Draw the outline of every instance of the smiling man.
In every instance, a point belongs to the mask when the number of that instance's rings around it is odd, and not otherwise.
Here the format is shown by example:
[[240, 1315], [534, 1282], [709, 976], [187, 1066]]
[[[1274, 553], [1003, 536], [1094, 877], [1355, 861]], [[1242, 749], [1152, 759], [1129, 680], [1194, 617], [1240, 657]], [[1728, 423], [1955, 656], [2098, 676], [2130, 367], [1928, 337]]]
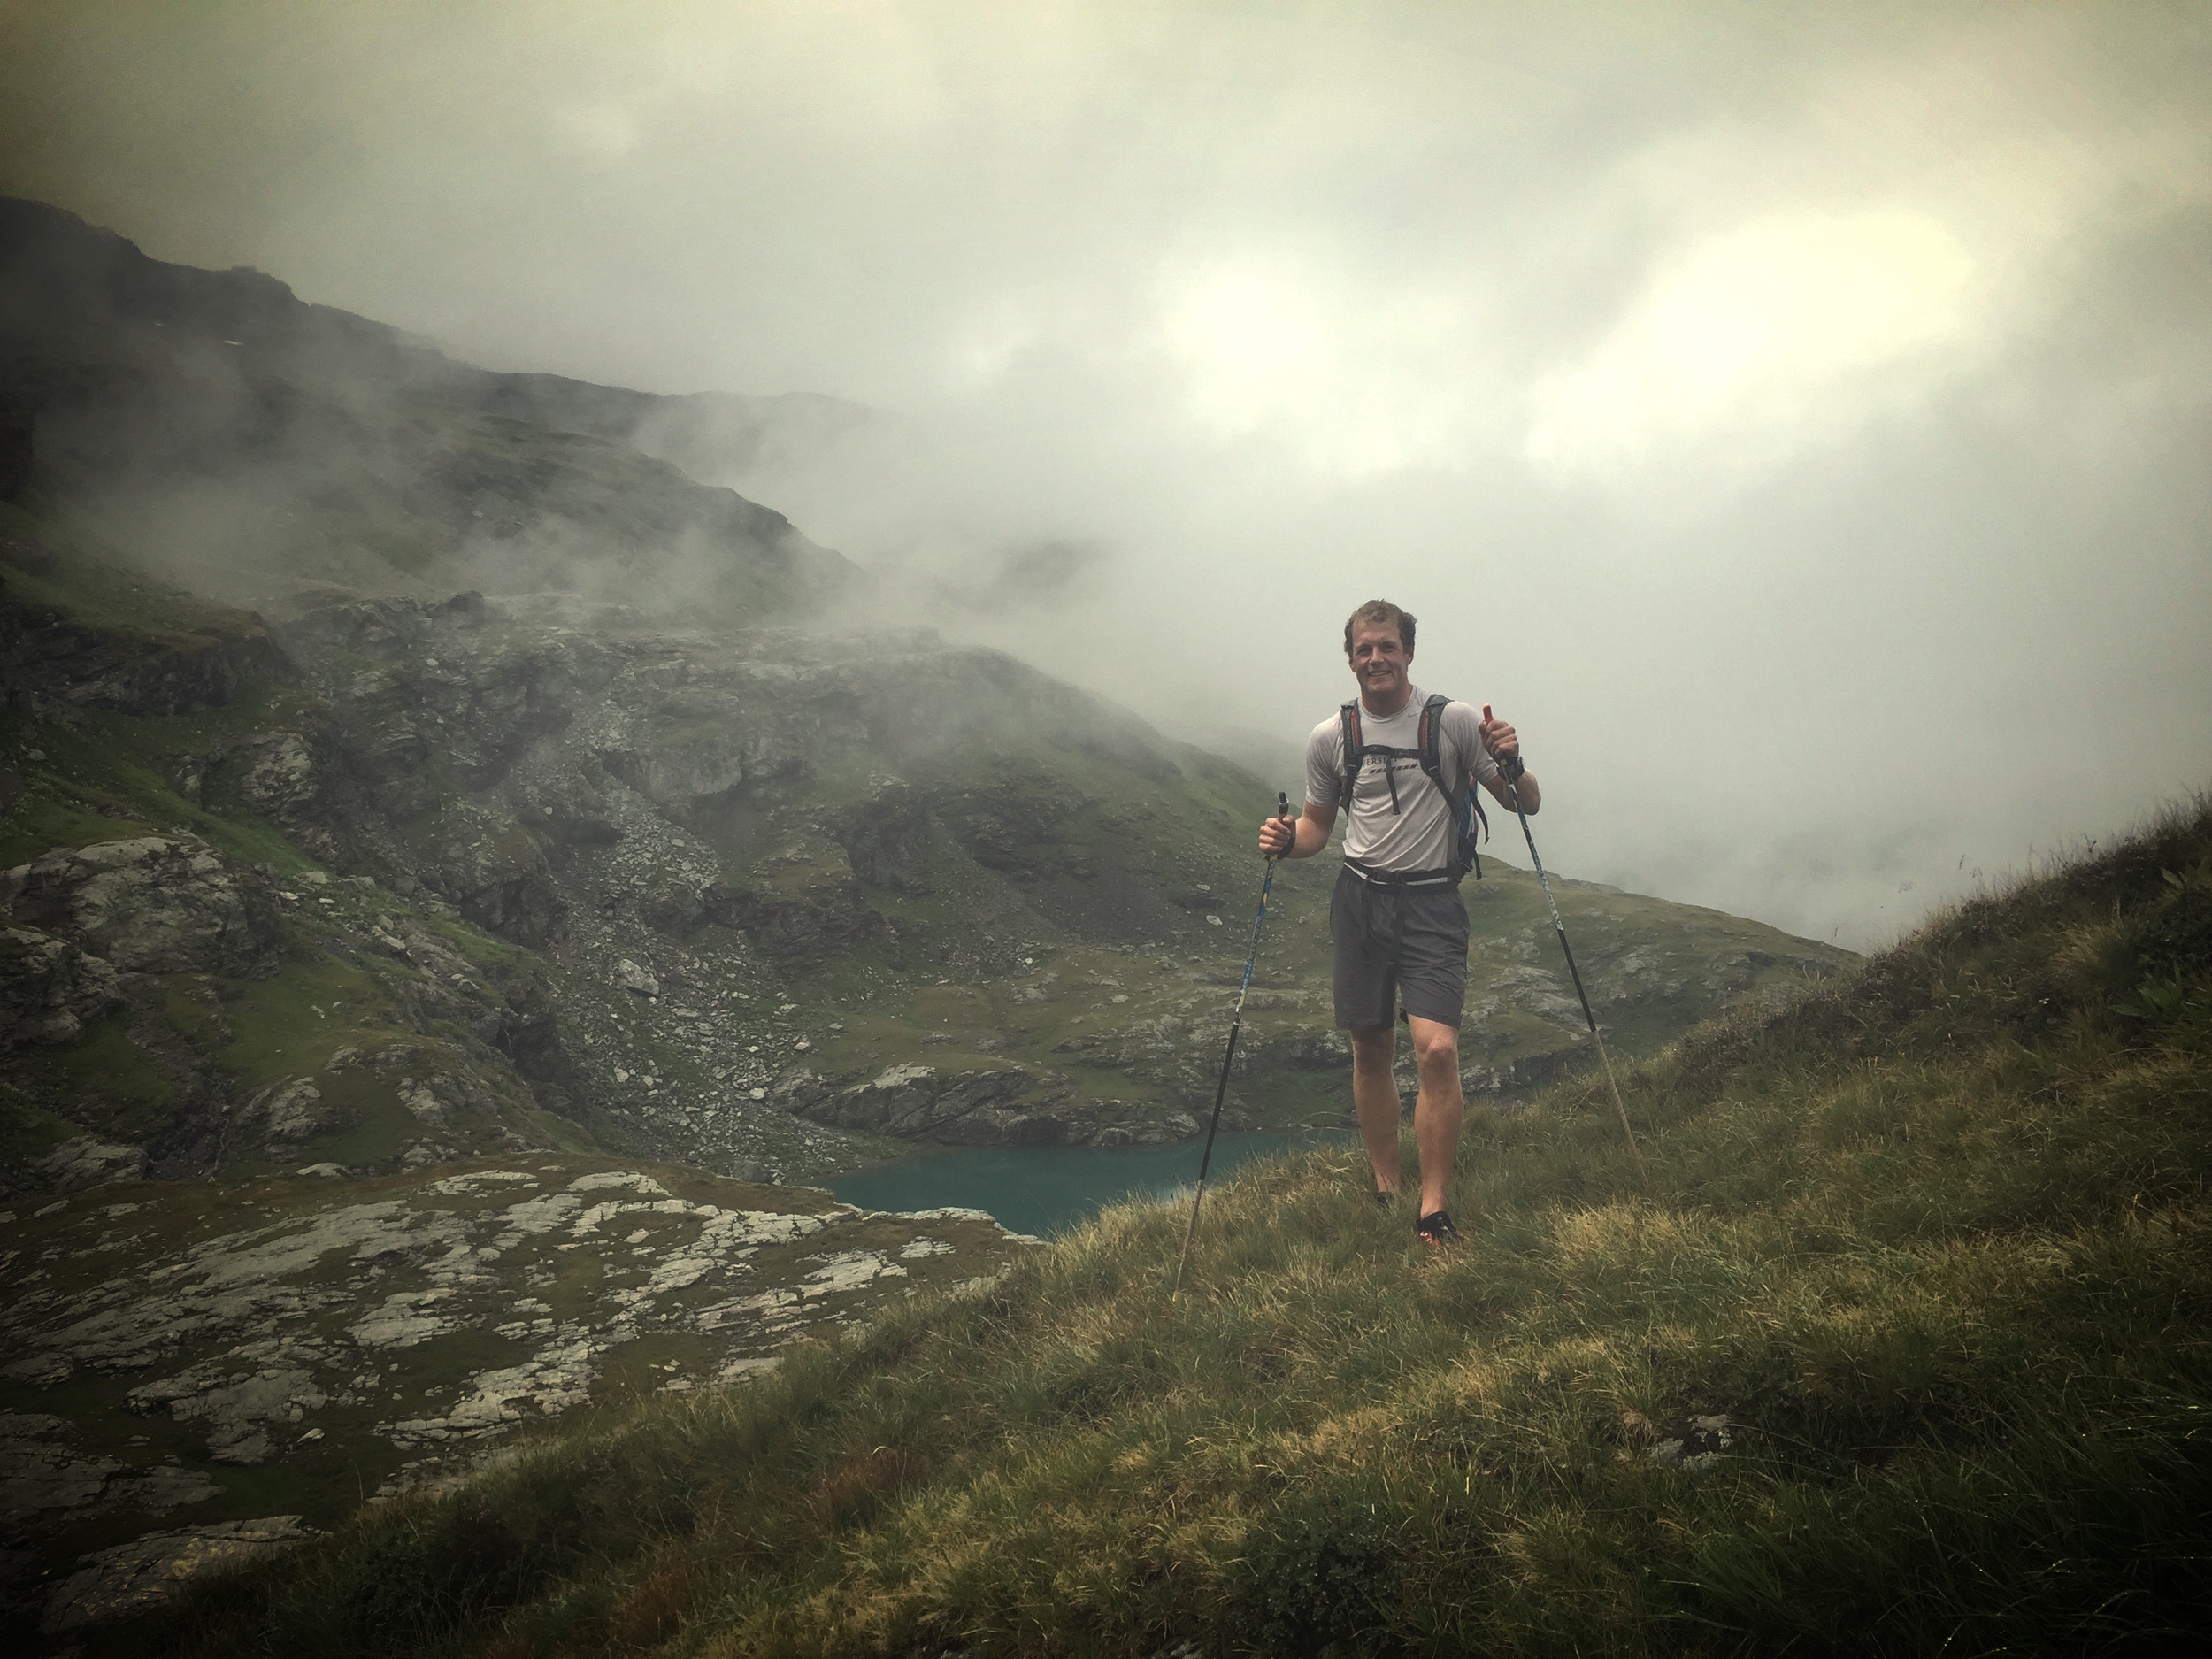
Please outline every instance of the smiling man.
[[[1264, 820], [1259, 847], [1269, 856], [1307, 857], [1325, 849], [1340, 810], [1348, 808], [1342, 864], [1331, 905], [1335, 1020], [1351, 1040], [1356, 1111], [1375, 1178], [1378, 1202], [1392, 1202], [1401, 1183], [1400, 1105], [1392, 1070], [1397, 1018], [1407, 1023], [1420, 1076], [1414, 1128], [1422, 1183], [1416, 1232], [1430, 1246], [1454, 1244], [1460, 1236], [1448, 1211], [1449, 1184], [1464, 1111], [1456, 1047], [1466, 982], [1468, 916], [1459, 892], [1462, 803], [1476, 781], [1509, 807], [1500, 762], [1518, 757], [1516, 729], [1464, 703], [1425, 695], [1410, 680], [1417, 618], [1386, 600], [1363, 603], [1347, 621], [1343, 641], [1360, 695], [1313, 730], [1306, 748], [1306, 799], [1300, 818]], [[1536, 812], [1540, 798], [1535, 777], [1523, 770], [1516, 785], [1523, 811]]]

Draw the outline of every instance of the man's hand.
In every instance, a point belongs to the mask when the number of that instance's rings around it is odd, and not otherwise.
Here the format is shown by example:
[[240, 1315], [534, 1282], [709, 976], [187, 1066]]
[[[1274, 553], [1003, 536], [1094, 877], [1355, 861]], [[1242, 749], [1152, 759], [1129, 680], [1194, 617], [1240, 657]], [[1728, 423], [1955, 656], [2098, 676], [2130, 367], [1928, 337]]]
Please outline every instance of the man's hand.
[[1288, 857], [1295, 856], [1298, 820], [1286, 817], [1276, 816], [1263, 819], [1259, 833], [1258, 849], [1263, 856], [1270, 857]]
[[1510, 723], [1493, 717], [1486, 703], [1484, 707], [1484, 716], [1479, 726], [1479, 737], [1486, 751], [1495, 759], [1502, 760], [1517, 753], [1518, 745], [1517, 731]]
[[1518, 753], [1517, 733], [1510, 724], [1496, 718], [1486, 703], [1479, 726], [1479, 738], [1485, 749], [1502, 765], [1499, 773], [1483, 782], [1502, 804], [1516, 808], [1525, 815], [1533, 815], [1540, 809], [1541, 795], [1534, 774], [1523, 770], [1509, 794], [1509, 780], [1512, 779]]

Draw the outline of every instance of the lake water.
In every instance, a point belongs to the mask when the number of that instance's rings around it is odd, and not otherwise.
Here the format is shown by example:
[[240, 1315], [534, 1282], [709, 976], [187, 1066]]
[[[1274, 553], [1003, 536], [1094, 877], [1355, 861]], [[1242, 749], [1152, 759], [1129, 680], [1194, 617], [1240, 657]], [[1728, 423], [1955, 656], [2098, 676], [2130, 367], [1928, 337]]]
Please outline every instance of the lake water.
[[[1014, 1232], [1048, 1237], [1087, 1219], [1104, 1205], [1133, 1195], [1166, 1197], [1194, 1186], [1205, 1143], [1201, 1137], [1171, 1146], [1119, 1148], [948, 1148], [924, 1152], [887, 1164], [829, 1178], [826, 1184], [839, 1200], [872, 1210], [907, 1211], [952, 1206], [986, 1210]], [[1216, 1187], [1240, 1163], [1257, 1157], [1346, 1142], [1355, 1138], [1348, 1133], [1264, 1132], [1218, 1135], [1207, 1180]]]

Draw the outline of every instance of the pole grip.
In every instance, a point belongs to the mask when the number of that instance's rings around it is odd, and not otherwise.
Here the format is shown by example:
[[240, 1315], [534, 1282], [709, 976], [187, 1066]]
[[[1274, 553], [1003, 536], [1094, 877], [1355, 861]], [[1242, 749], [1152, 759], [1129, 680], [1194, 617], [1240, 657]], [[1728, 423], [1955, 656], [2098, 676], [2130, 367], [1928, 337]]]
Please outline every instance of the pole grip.
[[[1517, 747], [1516, 753], [1503, 759], [1499, 759], [1494, 755], [1503, 781], [1509, 785], [1515, 783], [1525, 772], [1525, 764]], [[1485, 703], [1482, 707], [1482, 718], [1486, 723], [1494, 719], [1491, 705]]]

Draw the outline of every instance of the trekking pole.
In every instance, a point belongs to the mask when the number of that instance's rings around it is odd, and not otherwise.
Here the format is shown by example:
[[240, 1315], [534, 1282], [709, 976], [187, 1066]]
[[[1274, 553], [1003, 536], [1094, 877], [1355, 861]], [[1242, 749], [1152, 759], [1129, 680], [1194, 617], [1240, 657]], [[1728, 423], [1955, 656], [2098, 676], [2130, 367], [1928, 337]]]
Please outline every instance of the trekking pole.
[[[1605, 1046], [1569, 945], [1561, 915], [1532, 837], [1516, 786], [1524, 767], [1517, 751], [1499, 764], [1501, 775], [1523, 831], [1568, 966], [1592, 1035], [1595, 1041], [1628, 1144], [1640, 1171], [1646, 1166], [1630, 1124]], [[1489, 704], [1482, 710], [1486, 722], [1493, 718]]]
[[[1231, 1067], [1240, 1028], [1241, 1012], [1253, 973], [1278, 855], [1268, 855], [1266, 871], [1250, 937], [1250, 943], [1237, 999], [1194, 1198], [1193, 1209], [1170, 1298], [1179, 1296], [1179, 1286], [1194, 1234]], [[1279, 818], [1289, 818], [1286, 792], [1279, 792]]]

